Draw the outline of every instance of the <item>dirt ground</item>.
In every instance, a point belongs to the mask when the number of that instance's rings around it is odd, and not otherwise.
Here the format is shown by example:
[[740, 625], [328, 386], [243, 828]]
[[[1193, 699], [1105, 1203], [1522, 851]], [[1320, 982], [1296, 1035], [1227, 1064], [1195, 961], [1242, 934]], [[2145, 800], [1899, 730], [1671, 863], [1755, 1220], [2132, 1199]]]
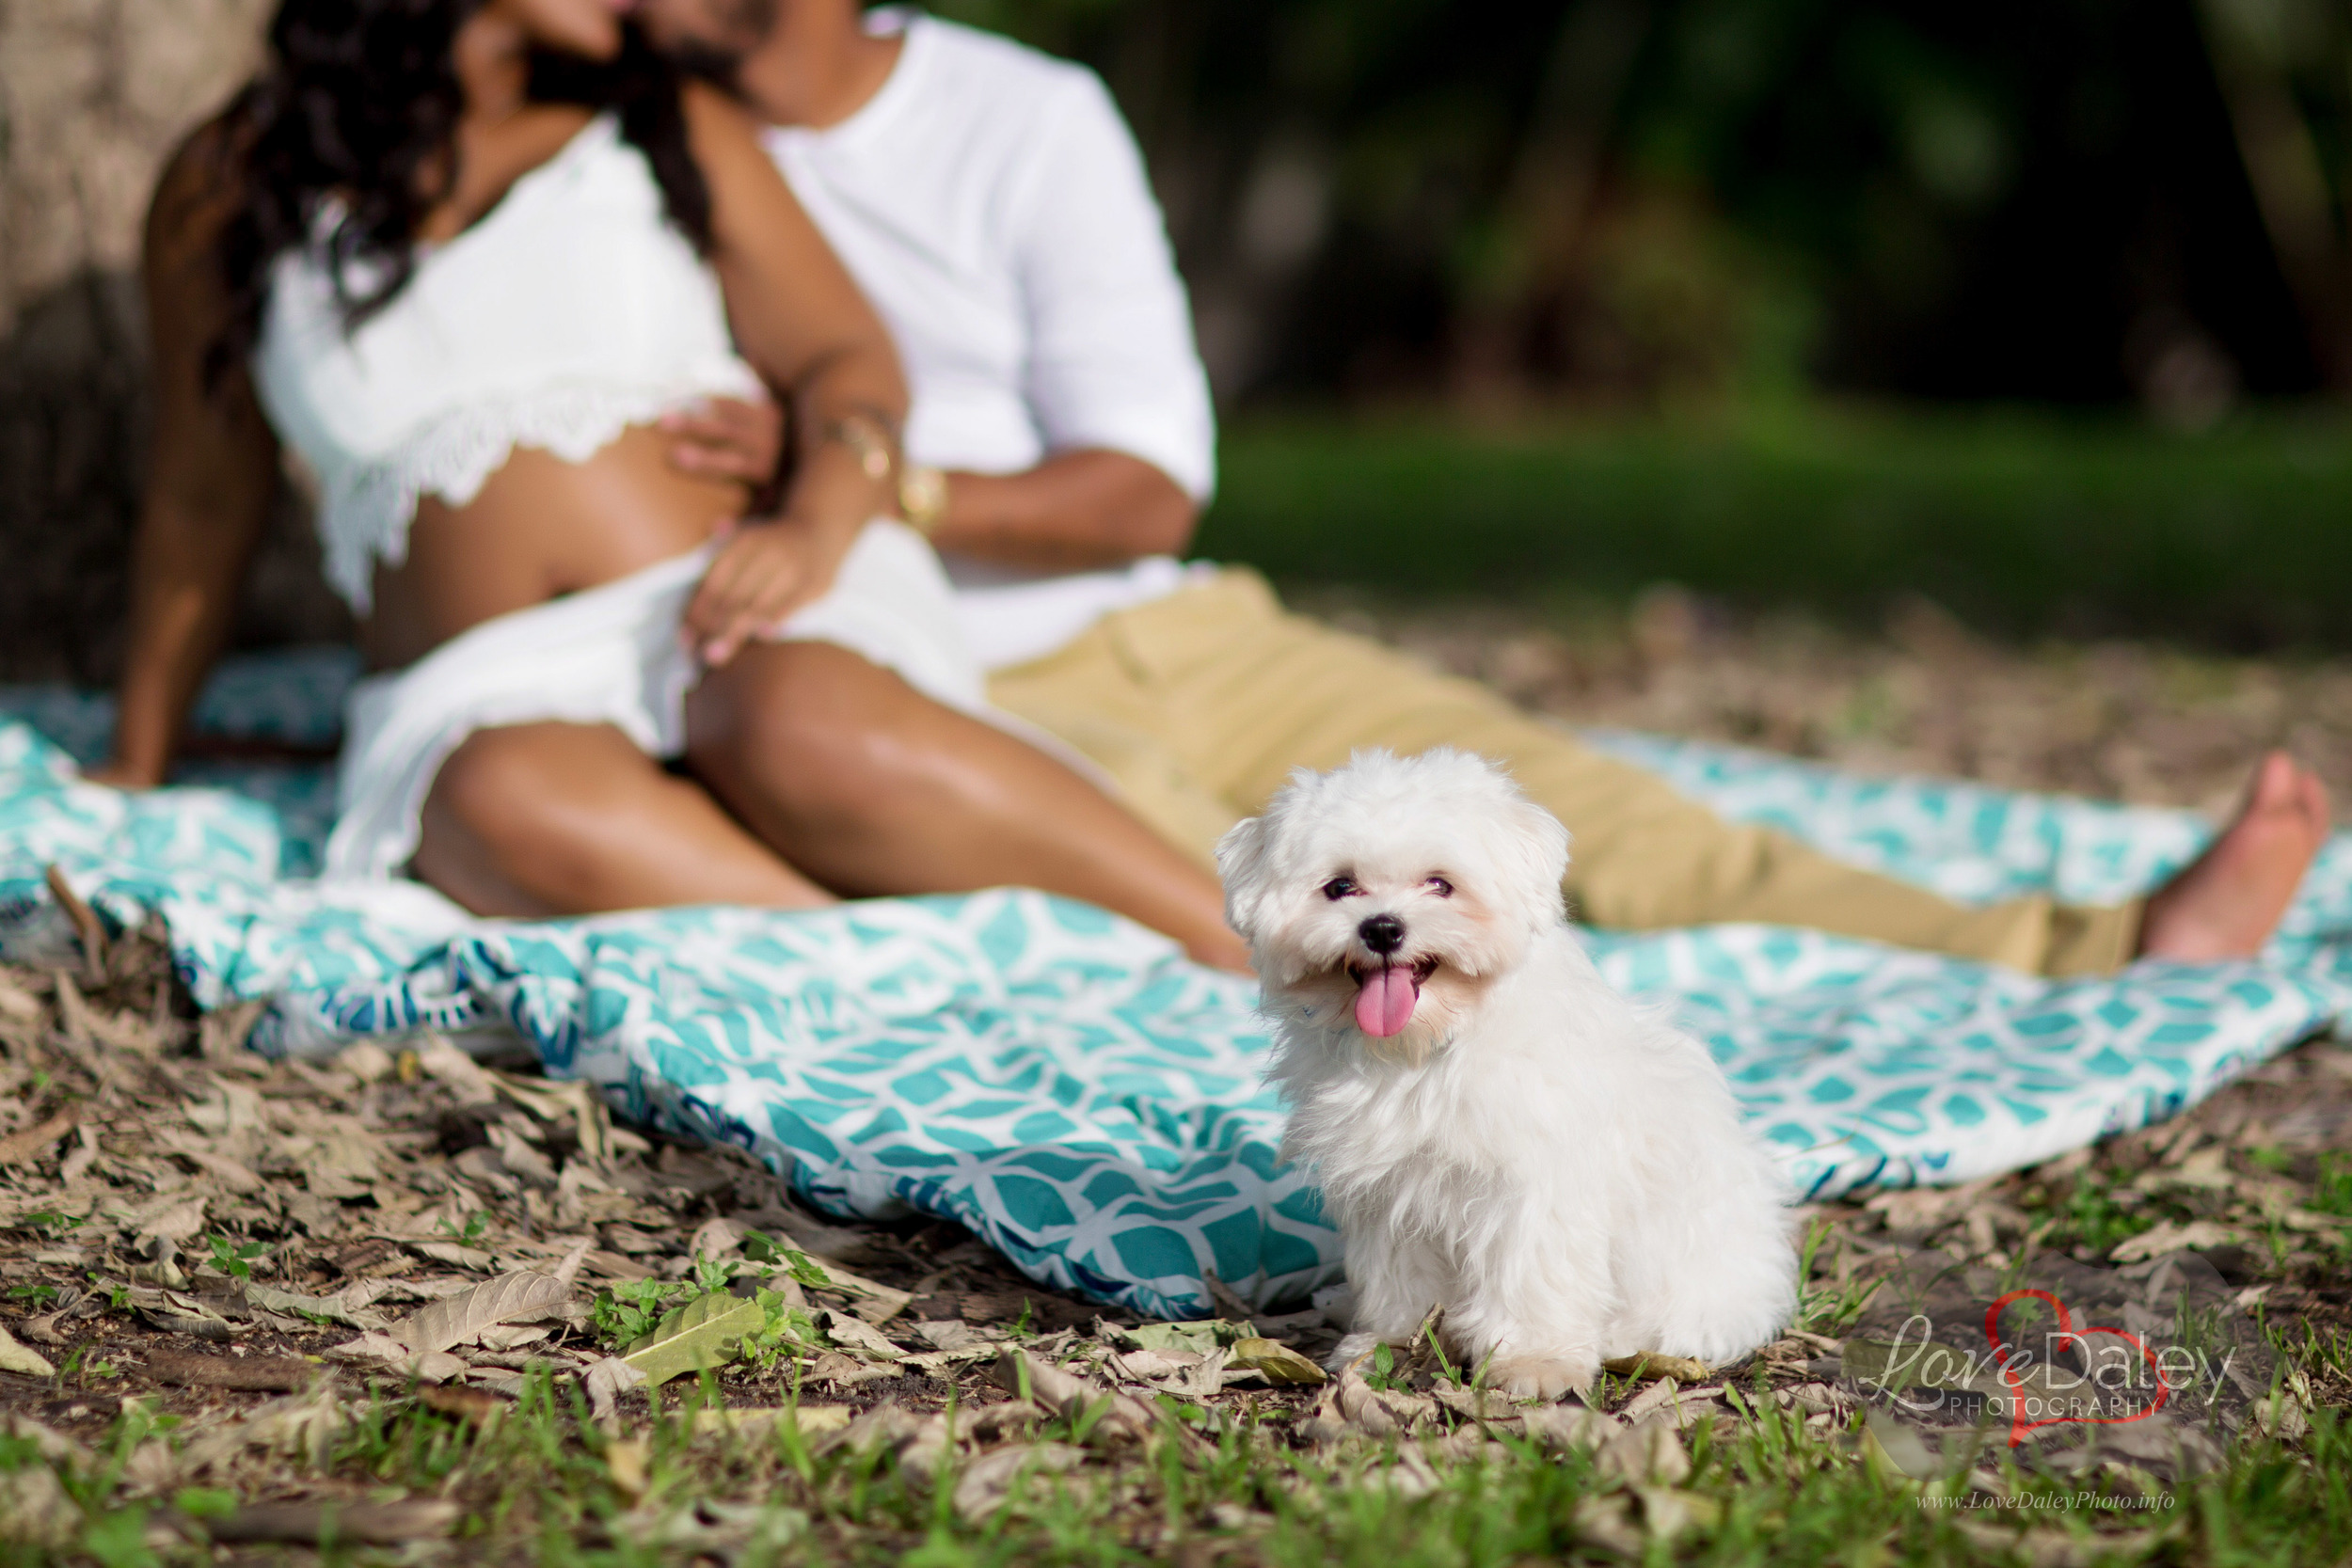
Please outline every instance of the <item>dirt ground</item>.
[[1394, 600], [1327, 591], [1294, 594], [1300, 608], [1400, 645], [1442, 668], [1486, 681], [1531, 708], [1584, 725], [1636, 729], [1735, 742], [1877, 773], [1920, 773], [2223, 813], [2261, 750], [2285, 746], [2319, 771], [2342, 802], [2352, 798], [2352, 658], [2237, 658], [2137, 641], [2007, 646], [1982, 639], [1929, 599], [1899, 603], [1873, 634], [1795, 617], [1752, 617], [1673, 588], [1655, 588], [1626, 609], [1576, 607], [1560, 613], [1488, 605], [1405, 606]]
[[[1740, 1369], [1634, 1369], [1595, 1393], [1608, 1431], [1538, 1412], [1468, 1412], [1440, 1367], [1329, 1382], [1311, 1366], [1338, 1338], [1320, 1310], [1248, 1314], [1175, 1334], [1036, 1288], [954, 1225], [847, 1226], [811, 1214], [745, 1158], [640, 1137], [582, 1091], [427, 1038], [352, 1048], [329, 1062], [267, 1062], [238, 1048], [244, 1019], [193, 1017], [151, 933], [108, 939], [90, 929], [76, 966], [0, 971], [0, 1433], [64, 1460], [111, 1440], [132, 1402], [180, 1420], [178, 1440], [144, 1440], [120, 1455], [125, 1496], [167, 1499], [220, 1488], [236, 1508], [209, 1525], [213, 1540], [315, 1542], [326, 1501], [389, 1510], [379, 1528], [405, 1539], [435, 1537], [489, 1494], [389, 1505], [326, 1459], [349, 1438], [371, 1386], [468, 1421], [486, 1421], [537, 1376], [573, 1386], [615, 1433], [694, 1385], [690, 1376], [650, 1395], [625, 1365], [637, 1336], [703, 1284], [731, 1312], [763, 1290], [770, 1354], [731, 1352], [716, 1380], [724, 1403], [760, 1414], [798, 1398], [804, 1430], [897, 1445], [904, 1463], [930, 1442], [980, 1444], [1105, 1397], [1112, 1425], [1172, 1400], [1309, 1447], [1349, 1432], [1442, 1430], [1473, 1446], [1502, 1429], [1571, 1443], [1606, 1438], [1670, 1396], [1745, 1419], [1736, 1388], [1767, 1388], [1796, 1419], [1851, 1423], [1836, 1359], [1868, 1282], [1927, 1248], [1983, 1268], [2018, 1269], [2039, 1256], [2099, 1267], [2190, 1253], [2288, 1354], [2287, 1390], [2253, 1418], [2272, 1433], [2311, 1406], [2352, 1403], [2342, 1334], [2352, 1327], [2352, 1053], [2314, 1040], [2256, 1069], [2181, 1119], [2000, 1180], [1819, 1208], [1804, 1326]], [[2127, 647], [1998, 650], [1919, 606], [1876, 641], [1788, 625], [1740, 626], [1684, 596], [1658, 593], [1615, 625], [1396, 613], [1363, 602], [1321, 607], [1548, 710], [1592, 721], [1720, 736], [1869, 768], [1922, 769], [2189, 805], [2222, 805], [2256, 749], [2288, 743], [2343, 785], [2352, 775], [2352, 666], [2236, 663]], [[62, 1492], [0, 1475], [8, 1534], [72, 1538]], [[950, 1438], [927, 1426], [952, 1398], [966, 1415]]]

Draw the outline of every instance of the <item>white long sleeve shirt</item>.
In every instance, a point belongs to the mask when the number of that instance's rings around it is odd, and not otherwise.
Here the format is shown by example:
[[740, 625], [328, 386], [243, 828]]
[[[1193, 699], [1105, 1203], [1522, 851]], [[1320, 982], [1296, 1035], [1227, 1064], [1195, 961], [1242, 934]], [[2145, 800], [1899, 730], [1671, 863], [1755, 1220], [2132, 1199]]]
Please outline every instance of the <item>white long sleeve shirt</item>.
[[[892, 332], [911, 386], [908, 454], [920, 463], [989, 474], [1024, 471], [1057, 451], [1107, 447], [1155, 465], [1198, 501], [1214, 487], [1214, 425], [1209, 388], [1194, 342], [1189, 305], [1136, 145], [1102, 82], [1089, 71], [993, 35], [899, 9], [868, 13], [869, 29], [904, 32], [902, 54], [879, 92], [846, 120], [826, 129], [770, 128], [766, 144], [796, 194]], [[1046, 575], [948, 558], [966, 634], [986, 667], [999, 669], [1051, 654], [1105, 612], [1172, 592], [1189, 572], [1166, 557], [1114, 570]]]

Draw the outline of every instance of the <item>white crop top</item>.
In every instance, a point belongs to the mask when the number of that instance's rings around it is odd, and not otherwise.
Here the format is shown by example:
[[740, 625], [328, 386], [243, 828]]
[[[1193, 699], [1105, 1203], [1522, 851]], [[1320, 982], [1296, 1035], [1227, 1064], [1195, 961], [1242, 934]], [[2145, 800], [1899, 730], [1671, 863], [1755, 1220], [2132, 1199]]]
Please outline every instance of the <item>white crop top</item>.
[[316, 476], [326, 577], [359, 613], [370, 609], [374, 562], [402, 563], [418, 498], [430, 493], [456, 506], [469, 502], [517, 446], [544, 449], [569, 462], [583, 461], [624, 431], [705, 395], [757, 396], [758, 376], [734, 351], [718, 281], [683, 235], [666, 222], [652, 171], [609, 114], [593, 120], [549, 161], [522, 176], [490, 213], [452, 241], [418, 248], [414, 274], [388, 306], [348, 332], [317, 244], [278, 259], [252, 366], [260, 400], [278, 432]]

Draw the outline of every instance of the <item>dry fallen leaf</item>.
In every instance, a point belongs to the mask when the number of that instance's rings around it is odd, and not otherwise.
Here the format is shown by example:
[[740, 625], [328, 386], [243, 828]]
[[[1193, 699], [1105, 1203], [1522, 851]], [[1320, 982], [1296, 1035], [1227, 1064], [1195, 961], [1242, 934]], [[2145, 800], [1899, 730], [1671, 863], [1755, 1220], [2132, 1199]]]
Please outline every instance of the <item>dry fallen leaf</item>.
[[810, 1364], [805, 1375], [810, 1382], [827, 1384], [838, 1388], [853, 1386], [858, 1384], [899, 1375], [895, 1364], [867, 1362], [834, 1351], [825, 1351], [818, 1354]]
[[1680, 1440], [1678, 1426], [1670, 1414], [1657, 1415], [1613, 1436], [1598, 1449], [1596, 1465], [1600, 1473], [1634, 1484], [1646, 1483], [1677, 1485], [1691, 1474], [1691, 1460]]
[[1152, 1323], [1130, 1328], [1113, 1328], [1108, 1331], [1120, 1348], [1132, 1348], [1162, 1353], [1182, 1352], [1202, 1356], [1252, 1332], [1246, 1323], [1238, 1326], [1218, 1319], [1184, 1323]]
[[912, 1324], [918, 1338], [937, 1351], [958, 1351], [993, 1342], [1002, 1335], [984, 1335], [971, 1324], [957, 1319], [928, 1319]]
[[1527, 1435], [1542, 1442], [1556, 1451], [1570, 1449], [1591, 1450], [1604, 1445], [1626, 1430], [1625, 1424], [1606, 1413], [1577, 1403], [1540, 1404], [1525, 1410], [1521, 1418]]
[[183, 1192], [165, 1195], [134, 1212], [123, 1220], [122, 1229], [136, 1238], [157, 1238], [177, 1242], [188, 1240], [204, 1230], [208, 1199], [206, 1195], [186, 1196]]
[[407, 1371], [424, 1382], [445, 1382], [465, 1377], [469, 1370], [467, 1362], [444, 1350], [418, 1352], [404, 1341], [383, 1333], [367, 1333], [358, 1338], [334, 1347], [324, 1353], [328, 1359], [359, 1364], [372, 1364]]
[[56, 1368], [44, 1357], [20, 1342], [4, 1327], [0, 1327], [0, 1370], [38, 1378], [54, 1378], [56, 1374]]
[[326, 1369], [295, 1356], [199, 1354], [156, 1350], [147, 1353], [148, 1371], [161, 1381], [189, 1386], [261, 1391], [292, 1392], [305, 1387]]
[[151, 1301], [142, 1302], [134, 1297], [133, 1304], [139, 1316], [165, 1331], [183, 1333], [221, 1342], [251, 1330], [251, 1323], [233, 1323], [198, 1299], [171, 1289], [157, 1292]]
[[647, 1380], [643, 1371], [620, 1357], [607, 1355], [590, 1366], [581, 1377], [583, 1392], [590, 1402], [593, 1418], [600, 1422], [610, 1421], [617, 1416], [617, 1395], [628, 1388], [643, 1386]]
[[1611, 1358], [1603, 1363], [1606, 1370], [1613, 1375], [1643, 1381], [1670, 1378], [1687, 1384], [1704, 1379], [1709, 1369], [1706, 1363], [1692, 1358], [1668, 1355], [1652, 1352], [1629, 1356]]
[[69, 1106], [34, 1127], [0, 1138], [0, 1166], [27, 1163], [45, 1151], [77, 1124], [80, 1113], [77, 1108]]
[[350, 1542], [399, 1544], [421, 1538], [446, 1536], [464, 1514], [461, 1506], [453, 1502], [415, 1500], [383, 1503], [349, 1502], [334, 1499], [247, 1506], [223, 1518], [205, 1521], [201, 1528], [215, 1542]]
[[0, 1016], [24, 1021], [33, 1021], [40, 1018], [44, 1010], [42, 1003], [11, 974], [0, 970]]
[[457, 1386], [425, 1386], [415, 1391], [418, 1402], [428, 1408], [458, 1417], [476, 1426], [485, 1426], [501, 1415], [510, 1406], [507, 1402], [481, 1389]]
[[2140, 1261], [2172, 1252], [2213, 1247], [2243, 1240], [2239, 1230], [2211, 1221], [2198, 1220], [2183, 1225], [2167, 1222], [2121, 1243], [2108, 1253], [2110, 1260], [2121, 1263]]
[[1175, 1374], [1203, 1359], [1198, 1353], [1186, 1351], [1165, 1351], [1138, 1348], [1113, 1354], [1105, 1359], [1103, 1370], [1112, 1375], [1136, 1382], [1153, 1382]]
[[819, 1314], [818, 1324], [835, 1343], [867, 1355], [890, 1361], [901, 1360], [905, 1353], [860, 1318], [838, 1312]]
[[414, 1055], [421, 1072], [452, 1087], [461, 1106], [496, 1101], [499, 1091], [491, 1073], [460, 1049], [439, 1036], [428, 1037]]
[[970, 1524], [979, 1525], [1004, 1506], [1015, 1485], [1026, 1475], [1060, 1474], [1082, 1465], [1087, 1457], [1084, 1449], [1061, 1443], [1009, 1444], [974, 1459], [958, 1478], [951, 1500], [958, 1514]]
[[387, 1330], [389, 1325], [385, 1316], [371, 1309], [350, 1306], [342, 1294], [315, 1297], [279, 1290], [249, 1279], [239, 1288], [246, 1304], [281, 1315], [322, 1319], [366, 1331]]
[[1222, 1390], [1231, 1352], [1221, 1347], [1184, 1369], [1161, 1386], [1167, 1391], [1185, 1400], [1200, 1401], [1213, 1397]]
[[473, 1339], [485, 1328], [511, 1322], [525, 1322], [548, 1316], [573, 1297], [571, 1288], [551, 1276], [532, 1271], [515, 1271], [496, 1277], [424, 1307], [410, 1318], [391, 1327], [388, 1332], [417, 1352], [445, 1351], [452, 1346]]
[[480, 1273], [486, 1273], [494, 1267], [496, 1260], [489, 1253], [455, 1243], [428, 1240], [420, 1240], [403, 1243], [420, 1255], [432, 1260]]
[[1032, 1402], [1064, 1418], [1073, 1419], [1090, 1414], [1099, 1402], [1107, 1402], [1089, 1430], [1089, 1438], [1114, 1442], [1142, 1442], [1156, 1425], [1151, 1413], [1133, 1399], [1095, 1385], [1019, 1348], [1007, 1349], [991, 1373], [991, 1380], [1006, 1390]]
[[1415, 1430], [1435, 1420], [1438, 1405], [1432, 1398], [1402, 1388], [1374, 1389], [1363, 1376], [1359, 1367], [1352, 1366], [1340, 1372], [1325, 1397], [1324, 1410], [1359, 1430], [1375, 1436]]
[[1256, 1372], [1276, 1386], [1313, 1386], [1327, 1382], [1327, 1375], [1319, 1365], [1289, 1347], [1264, 1338], [1244, 1338], [1231, 1347], [1231, 1366]]
[[633, 1499], [643, 1495], [648, 1483], [649, 1449], [644, 1440], [613, 1440], [605, 1446], [604, 1458], [609, 1475], [615, 1488]]
[[836, 1291], [851, 1299], [850, 1310], [864, 1323], [874, 1324], [885, 1323], [904, 1309], [914, 1299], [911, 1293], [867, 1279], [845, 1270], [829, 1259], [804, 1254], [808, 1261], [827, 1276], [825, 1284], [809, 1288]]
[[65, 1315], [63, 1311], [55, 1311], [22, 1320], [19, 1327], [24, 1338], [54, 1348], [64, 1348], [67, 1342], [58, 1331], [58, 1325]]
[[740, 1250], [747, 1228], [725, 1216], [715, 1216], [699, 1226], [689, 1239], [687, 1256], [699, 1259], [723, 1259]]
[[41, 1465], [0, 1475], [0, 1519], [9, 1543], [56, 1552], [72, 1544], [85, 1525], [84, 1512], [65, 1490], [56, 1471]]

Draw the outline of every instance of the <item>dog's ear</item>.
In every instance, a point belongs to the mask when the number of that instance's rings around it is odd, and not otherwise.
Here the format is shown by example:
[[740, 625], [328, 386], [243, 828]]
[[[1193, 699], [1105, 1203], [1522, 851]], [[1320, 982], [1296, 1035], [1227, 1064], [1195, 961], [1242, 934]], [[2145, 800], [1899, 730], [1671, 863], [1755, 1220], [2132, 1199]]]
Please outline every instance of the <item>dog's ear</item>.
[[1515, 868], [1523, 875], [1533, 922], [1541, 929], [1557, 924], [1565, 918], [1565, 909], [1561, 888], [1569, 861], [1570, 833], [1556, 816], [1537, 803], [1521, 799], [1513, 811]]
[[1246, 941], [1255, 942], [1254, 926], [1263, 907], [1266, 892], [1266, 826], [1264, 817], [1249, 817], [1239, 822], [1219, 839], [1214, 853], [1224, 888], [1227, 923]]

